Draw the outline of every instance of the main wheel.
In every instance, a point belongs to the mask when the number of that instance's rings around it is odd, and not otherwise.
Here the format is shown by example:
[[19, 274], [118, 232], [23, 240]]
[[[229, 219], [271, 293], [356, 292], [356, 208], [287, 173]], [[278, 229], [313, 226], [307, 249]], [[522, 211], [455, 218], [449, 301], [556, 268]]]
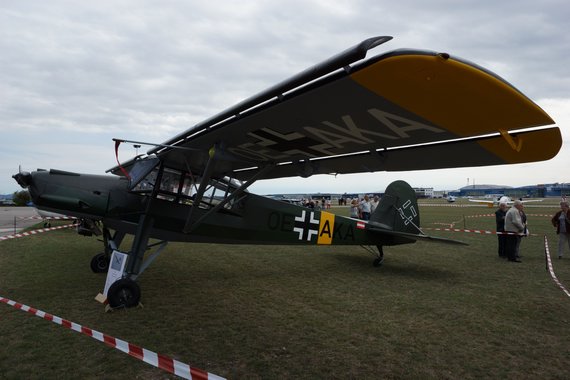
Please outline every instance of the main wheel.
[[90, 264], [91, 268], [94, 273], [104, 273], [108, 271], [110, 262], [110, 257], [103, 253], [102, 253], [95, 255], [92, 259]]
[[118, 280], [112, 284], [107, 293], [107, 298], [109, 305], [113, 308], [129, 308], [139, 305], [141, 294], [140, 288], [136, 282], [127, 278], [123, 278]]

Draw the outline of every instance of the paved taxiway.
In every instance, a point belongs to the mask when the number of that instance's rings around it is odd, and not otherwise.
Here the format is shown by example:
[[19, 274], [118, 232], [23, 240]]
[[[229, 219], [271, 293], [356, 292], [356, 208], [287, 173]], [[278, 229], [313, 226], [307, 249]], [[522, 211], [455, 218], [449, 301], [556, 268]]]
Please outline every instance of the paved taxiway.
[[23, 229], [38, 223], [41, 221], [39, 220], [35, 219], [23, 219], [25, 218], [38, 215], [35, 208], [31, 207], [12, 207], [0, 206], [0, 236], [4, 236], [9, 235], [19, 232]]

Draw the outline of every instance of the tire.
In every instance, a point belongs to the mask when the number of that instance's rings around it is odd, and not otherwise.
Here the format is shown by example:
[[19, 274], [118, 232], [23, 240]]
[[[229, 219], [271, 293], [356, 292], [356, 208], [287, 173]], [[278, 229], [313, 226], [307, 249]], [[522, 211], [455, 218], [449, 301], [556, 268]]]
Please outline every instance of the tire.
[[104, 254], [105, 253], [101, 253], [96, 255], [92, 258], [90, 265], [91, 269], [94, 273], [105, 273], [108, 271], [110, 262], [110, 257]]
[[140, 301], [141, 293], [140, 288], [136, 282], [127, 278], [123, 278], [112, 284], [107, 293], [107, 298], [109, 305], [113, 308], [128, 308], [137, 306]]

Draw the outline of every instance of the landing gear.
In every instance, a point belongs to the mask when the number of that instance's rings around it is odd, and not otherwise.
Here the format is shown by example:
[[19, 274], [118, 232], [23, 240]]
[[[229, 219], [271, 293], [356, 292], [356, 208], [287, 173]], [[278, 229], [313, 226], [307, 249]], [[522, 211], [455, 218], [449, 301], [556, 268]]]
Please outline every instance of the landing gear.
[[[109, 305], [112, 309], [121, 308], [129, 308], [138, 306], [141, 298], [141, 290], [136, 281], [139, 275], [155, 260], [168, 244], [167, 240], [148, 245], [149, 236], [153, 223], [152, 218], [144, 215], [140, 218], [140, 222], [134, 239], [132, 249], [128, 254], [121, 278], [112, 284], [107, 291], [107, 300]], [[108, 272], [110, 265], [110, 260], [115, 250], [117, 251], [126, 233], [118, 230], [112, 236], [108, 228], [103, 229], [105, 251], [94, 256], [91, 261], [91, 268], [93, 272], [98, 273]], [[156, 250], [145, 259], [145, 251], [157, 246]]]
[[93, 257], [90, 264], [91, 270], [95, 273], [105, 273], [109, 270], [110, 259], [113, 251], [117, 249], [121, 243], [125, 235], [125, 232], [116, 231], [112, 236], [108, 228], [103, 228], [103, 236], [104, 252], [98, 254]]
[[[107, 299], [108, 303], [111, 308], [131, 308], [139, 305], [141, 296], [141, 290], [136, 281], [139, 275], [154, 261], [167, 245], [168, 241], [162, 241], [149, 245], [150, 234], [155, 220], [147, 214], [141, 214], [131, 249], [127, 255], [126, 262], [122, 270], [122, 278], [113, 283], [107, 291]], [[107, 272], [110, 268], [110, 261], [114, 251], [119, 251], [119, 247], [127, 232], [116, 230], [113, 236], [108, 229], [104, 227], [103, 234], [105, 251], [93, 257], [91, 264], [91, 269], [96, 273]], [[156, 250], [145, 259], [145, 252], [150, 249], [157, 246]]]
[[384, 260], [383, 246], [379, 245], [377, 246], [379, 253], [378, 251], [377, 257], [373, 262], [373, 266], [376, 267], [378, 267], [382, 265]]
[[141, 293], [140, 288], [136, 282], [127, 278], [123, 278], [112, 284], [107, 293], [107, 299], [110, 307], [114, 309], [117, 308], [128, 308], [137, 306], [140, 301]]
[[110, 258], [106, 253], [99, 253], [93, 257], [90, 264], [91, 270], [95, 273], [103, 273], [107, 272], [109, 268]]

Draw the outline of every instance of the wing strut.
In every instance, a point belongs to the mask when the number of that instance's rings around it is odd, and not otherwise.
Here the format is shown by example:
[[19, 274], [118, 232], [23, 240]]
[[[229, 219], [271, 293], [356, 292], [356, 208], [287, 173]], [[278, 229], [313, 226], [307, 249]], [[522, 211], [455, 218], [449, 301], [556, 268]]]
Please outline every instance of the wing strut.
[[198, 190], [193, 201], [193, 206], [190, 210], [183, 231], [184, 233], [188, 233], [192, 228], [192, 218], [195, 208], [199, 207], [211, 177], [215, 164], [215, 160], [216, 148], [214, 145], [209, 151], [209, 158], [206, 165]]

